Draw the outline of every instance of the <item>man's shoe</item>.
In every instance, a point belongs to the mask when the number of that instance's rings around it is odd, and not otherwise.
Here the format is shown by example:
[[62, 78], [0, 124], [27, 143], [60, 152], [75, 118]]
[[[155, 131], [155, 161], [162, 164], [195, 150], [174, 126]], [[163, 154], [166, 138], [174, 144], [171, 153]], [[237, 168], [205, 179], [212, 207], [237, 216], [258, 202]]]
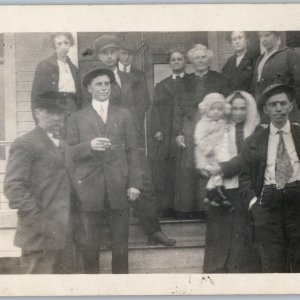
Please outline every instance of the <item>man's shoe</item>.
[[159, 231], [156, 232], [148, 235], [148, 241], [149, 245], [154, 245], [161, 244], [167, 246], [173, 246], [176, 244], [176, 240], [174, 239], [169, 239], [163, 232]]

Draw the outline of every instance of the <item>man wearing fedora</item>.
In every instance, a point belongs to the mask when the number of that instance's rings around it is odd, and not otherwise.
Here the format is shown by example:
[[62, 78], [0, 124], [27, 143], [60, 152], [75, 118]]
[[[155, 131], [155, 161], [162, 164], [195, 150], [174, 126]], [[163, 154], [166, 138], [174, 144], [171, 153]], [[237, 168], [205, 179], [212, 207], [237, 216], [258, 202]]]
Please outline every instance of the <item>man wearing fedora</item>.
[[88, 72], [83, 79], [83, 84], [92, 96], [92, 103], [84, 109], [75, 113], [70, 117], [68, 125], [68, 142], [71, 147], [70, 151], [73, 162], [73, 169], [72, 180], [79, 200], [78, 227], [78, 238], [79, 248], [82, 249], [84, 273], [99, 273], [100, 234], [105, 220], [110, 231], [112, 254], [112, 273], [128, 273], [128, 246], [129, 224], [129, 212], [130, 202], [136, 202], [139, 196], [142, 186], [138, 152], [134, 125], [129, 111], [110, 102], [110, 89], [115, 80], [114, 74], [111, 70], [100, 68]]
[[300, 272], [300, 165], [299, 161], [300, 155], [300, 124], [292, 124], [289, 120], [289, 115], [293, 107], [294, 91], [292, 87], [282, 84], [272, 84], [265, 89], [260, 99], [259, 106], [270, 119], [269, 127], [260, 130], [246, 140], [242, 153], [243, 167], [241, 177], [241, 185], [244, 192], [244, 197], [253, 217], [254, 231], [254, 241], [258, 250], [262, 272]]
[[65, 145], [57, 135], [64, 126], [64, 120], [67, 104], [63, 94], [58, 92], [44, 92], [36, 97], [34, 113], [37, 121], [37, 127], [30, 132], [16, 139], [11, 146], [4, 183], [4, 192], [9, 201], [10, 208], [18, 210], [18, 223], [15, 236], [14, 244], [22, 249], [21, 262], [21, 268], [24, 273], [48, 274], [55, 273], [69, 273], [62, 268], [66, 261], [65, 252], [70, 250], [67, 242], [71, 232], [70, 197], [71, 187], [66, 165], [64, 149]]
[[115, 77], [115, 81], [111, 84], [110, 103], [125, 108], [131, 112], [137, 138], [137, 145], [143, 173], [143, 189], [138, 201], [131, 204], [135, 209], [144, 232], [148, 237], [150, 243], [155, 244], [159, 243], [168, 246], [172, 246], [177, 242], [173, 239], [169, 239], [161, 230], [157, 214], [156, 199], [151, 178], [151, 172], [145, 154], [144, 137], [144, 119], [145, 113], [148, 107], [149, 97], [145, 91], [146, 87], [141, 88], [141, 79], [135, 74], [128, 72], [123, 72], [119, 70], [118, 64], [120, 56], [120, 50], [123, 47], [127, 49], [127, 46], [122, 46], [118, 38], [112, 35], [102, 35], [94, 40], [93, 44], [93, 48], [88, 51], [96, 56], [100, 62], [103, 68], [111, 70]]

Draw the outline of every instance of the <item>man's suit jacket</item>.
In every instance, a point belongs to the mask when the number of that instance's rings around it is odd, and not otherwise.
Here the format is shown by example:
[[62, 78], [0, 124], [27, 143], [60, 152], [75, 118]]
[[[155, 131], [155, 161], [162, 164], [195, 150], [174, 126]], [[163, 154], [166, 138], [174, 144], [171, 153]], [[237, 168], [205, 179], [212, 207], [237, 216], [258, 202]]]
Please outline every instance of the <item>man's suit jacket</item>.
[[[71, 147], [70, 155], [73, 161], [73, 182], [82, 210], [89, 211], [98, 211], [103, 209], [106, 196], [111, 209], [127, 209], [129, 206], [127, 198], [127, 188], [132, 187], [140, 189], [142, 187], [141, 178], [141, 171], [140, 167], [134, 125], [130, 113], [125, 109], [109, 104], [106, 125], [91, 105], [71, 116], [68, 123], [68, 142]], [[91, 148], [91, 140], [97, 137], [106, 137], [110, 139], [112, 145], [110, 149], [103, 151], [93, 151]]]
[[121, 83], [121, 87], [116, 83], [112, 84], [111, 98], [111, 102], [129, 110], [132, 116], [134, 123], [136, 132], [138, 138], [143, 140], [144, 134], [144, 121], [145, 113], [148, 109], [151, 103], [148, 91], [146, 79], [144, 74], [142, 71], [132, 68], [131, 67], [131, 72], [127, 73], [127, 72], [118, 71]]
[[17, 139], [11, 146], [4, 183], [4, 192], [9, 201], [9, 208], [18, 209], [18, 223], [15, 238], [15, 245], [29, 251], [63, 249], [69, 228], [70, 216], [70, 181], [68, 176], [63, 154], [53, 143], [42, 128], [38, 127], [32, 131]]
[[[241, 153], [242, 171], [240, 179], [241, 190], [243, 194], [243, 198], [247, 204], [255, 197], [259, 197], [261, 193], [264, 183], [264, 176], [267, 163], [268, 147], [269, 135], [270, 131], [269, 127], [261, 130], [249, 137], [245, 142], [243, 149]], [[295, 146], [296, 151], [299, 158], [300, 158], [300, 125], [291, 123], [291, 131], [293, 138]]]

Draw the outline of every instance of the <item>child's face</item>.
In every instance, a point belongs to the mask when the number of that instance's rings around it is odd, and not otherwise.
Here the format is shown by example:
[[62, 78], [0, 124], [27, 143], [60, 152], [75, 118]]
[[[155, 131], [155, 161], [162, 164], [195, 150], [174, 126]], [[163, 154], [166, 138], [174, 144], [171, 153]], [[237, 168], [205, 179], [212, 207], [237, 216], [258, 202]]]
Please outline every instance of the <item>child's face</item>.
[[224, 106], [220, 103], [214, 103], [210, 108], [207, 113], [207, 116], [211, 119], [215, 121], [217, 121], [224, 117]]

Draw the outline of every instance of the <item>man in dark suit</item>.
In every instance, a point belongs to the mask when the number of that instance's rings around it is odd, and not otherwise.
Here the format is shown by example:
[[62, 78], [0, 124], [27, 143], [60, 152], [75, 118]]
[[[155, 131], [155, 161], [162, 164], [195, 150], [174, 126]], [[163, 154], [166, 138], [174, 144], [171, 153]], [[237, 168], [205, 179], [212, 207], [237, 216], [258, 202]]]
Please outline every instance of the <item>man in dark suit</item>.
[[254, 222], [254, 237], [259, 253], [262, 272], [300, 272], [300, 165], [299, 161], [300, 153], [300, 124], [291, 124], [288, 119], [289, 114], [293, 108], [294, 90], [289, 86], [282, 84], [273, 84], [265, 89], [260, 100], [260, 104], [264, 112], [271, 120], [270, 126], [252, 135], [246, 142], [242, 151], [243, 170], [241, 176], [241, 184], [245, 199], [252, 213]]
[[9, 207], [18, 210], [18, 223], [15, 236], [15, 245], [22, 249], [21, 265], [23, 273], [34, 273], [47, 274], [59, 272], [64, 261], [64, 251], [71, 227], [70, 210], [70, 183], [62, 150], [65, 146], [55, 135], [64, 125], [64, 117], [67, 106], [63, 94], [56, 92], [45, 92], [36, 97], [34, 114], [37, 121], [37, 128], [17, 139], [11, 147], [4, 183], [4, 192], [9, 201]]
[[115, 79], [113, 72], [107, 69], [96, 69], [86, 74], [83, 80], [83, 84], [92, 95], [92, 104], [71, 116], [68, 125], [68, 142], [71, 147], [71, 157], [73, 161], [73, 173], [72, 177], [79, 202], [79, 246], [83, 253], [83, 264], [85, 273], [99, 273], [99, 261], [100, 235], [103, 225], [103, 219], [107, 222], [110, 231], [112, 254], [112, 273], [128, 273], [128, 245], [129, 223], [129, 201], [135, 202], [139, 196], [142, 185], [135, 130], [130, 112], [110, 103], [110, 88]]
[[138, 134], [139, 146], [144, 147], [145, 141], [145, 130], [144, 125], [145, 115], [151, 104], [146, 77], [144, 72], [132, 66], [134, 60], [138, 51], [139, 50], [130, 43], [123, 42], [121, 46], [119, 57], [118, 68], [120, 72], [121, 76], [125, 73], [130, 74], [132, 79], [132, 85], [134, 101], [135, 104], [133, 108], [135, 110], [132, 112], [135, 119], [137, 134]]
[[[143, 188], [140, 198], [131, 205], [134, 207], [144, 232], [148, 237], [149, 242], [155, 244], [159, 243], [168, 246], [174, 245], [176, 241], [167, 237], [161, 230], [157, 214], [156, 199], [152, 183], [151, 173], [145, 153], [144, 132], [144, 116], [147, 109], [149, 100], [148, 96], [141, 96], [146, 95], [144, 90], [146, 87], [141, 88], [141, 78], [136, 77], [136, 74], [120, 71], [118, 67], [118, 63], [120, 56], [120, 52], [121, 44], [119, 40], [116, 36], [108, 35], [103, 35], [95, 39], [93, 46], [93, 52], [98, 58], [104, 68], [111, 70], [114, 74], [116, 80], [112, 83], [110, 101], [114, 104], [122, 107], [130, 111], [134, 123], [135, 131], [137, 134], [137, 145], [139, 149], [139, 156], [143, 172]], [[147, 84], [142, 81], [144, 85]]]

